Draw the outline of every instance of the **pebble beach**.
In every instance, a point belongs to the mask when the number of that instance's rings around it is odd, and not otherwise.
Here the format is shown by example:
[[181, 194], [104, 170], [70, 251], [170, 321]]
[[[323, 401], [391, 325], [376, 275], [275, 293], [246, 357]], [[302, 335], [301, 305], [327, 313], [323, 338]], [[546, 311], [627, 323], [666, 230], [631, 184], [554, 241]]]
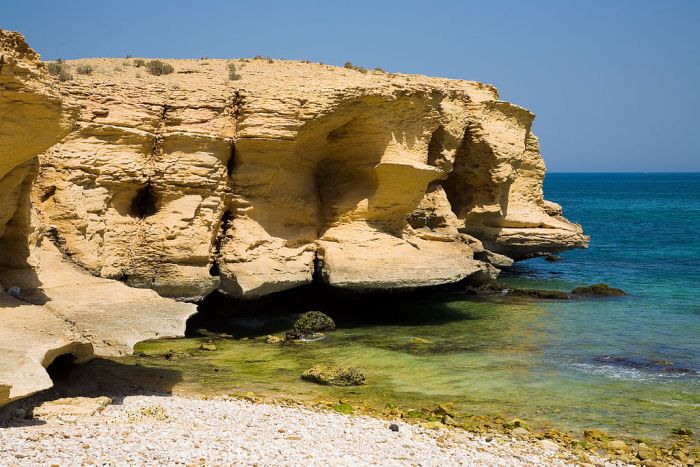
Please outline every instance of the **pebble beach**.
[[[0, 466], [58, 465], [62, 466], [85, 465], [341, 465], [581, 465], [581, 461], [553, 443], [519, 440], [504, 435], [482, 436], [460, 430], [430, 429], [397, 421], [384, 420], [363, 416], [351, 416], [299, 407], [289, 407], [228, 398], [203, 400], [176, 396], [128, 396], [95, 412], [56, 411], [36, 409], [34, 417], [24, 415], [22, 409], [0, 425]], [[592, 461], [597, 465], [622, 465], [599, 460]]]

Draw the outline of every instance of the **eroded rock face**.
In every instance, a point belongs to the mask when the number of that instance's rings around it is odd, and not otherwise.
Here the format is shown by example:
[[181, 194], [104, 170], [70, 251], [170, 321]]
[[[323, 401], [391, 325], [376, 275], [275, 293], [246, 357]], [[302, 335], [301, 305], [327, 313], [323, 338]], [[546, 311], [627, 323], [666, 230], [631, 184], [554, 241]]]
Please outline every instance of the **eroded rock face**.
[[44, 224], [55, 227], [57, 244], [72, 260], [95, 275], [154, 290], [163, 296], [198, 299], [217, 289], [236, 297], [253, 298], [309, 283], [315, 274], [332, 286], [358, 290], [411, 288], [493, 276], [511, 261], [587, 245], [587, 237], [541, 196], [544, 170], [536, 137], [531, 132], [533, 113], [498, 99], [495, 88], [481, 83], [351, 70], [289, 61], [235, 60], [242, 80], [228, 81], [227, 60], [173, 60], [174, 75], [150, 76], [132, 61], [104, 59], [70, 62], [74, 66], [90, 63], [96, 71], [62, 84], [64, 100], [81, 109], [75, 128], [68, 137], [41, 156], [41, 176], [34, 192], [34, 203]]
[[180, 335], [184, 332], [186, 321], [195, 311], [195, 306], [159, 297], [154, 291], [132, 289], [118, 282], [92, 276], [63, 257], [52, 242], [44, 240], [45, 233], [60, 244], [57, 228], [33, 222], [30, 192], [38, 167], [37, 154], [57, 143], [71, 131], [75, 110], [62, 102], [58, 90], [58, 83], [50, 77], [36, 53], [28, 47], [23, 37], [17, 33], [0, 30], [0, 405], [53, 386], [46, 369], [56, 358], [68, 354], [75, 364], [85, 362], [97, 355], [120, 355], [131, 352], [135, 343], [141, 340]]
[[27, 44], [23, 37], [17, 33], [0, 30], [0, 267], [24, 267], [28, 256], [28, 239], [31, 233], [29, 196], [32, 182], [38, 169], [37, 155], [56, 143], [70, 131], [70, 114], [63, 109], [57, 88], [37, 55]]

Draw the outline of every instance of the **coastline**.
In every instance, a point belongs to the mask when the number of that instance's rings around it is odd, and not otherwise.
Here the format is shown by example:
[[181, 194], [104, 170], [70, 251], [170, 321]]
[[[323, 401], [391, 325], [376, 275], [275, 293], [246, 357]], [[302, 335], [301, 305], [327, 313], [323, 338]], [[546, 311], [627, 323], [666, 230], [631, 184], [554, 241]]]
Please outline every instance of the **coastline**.
[[12, 420], [0, 432], [0, 463], [14, 465], [56, 464], [63, 465], [103, 465], [177, 463], [208, 465], [235, 464], [338, 465], [374, 464], [389, 465], [419, 464], [424, 465], [602, 465], [628, 465], [618, 460], [608, 460], [592, 455], [586, 459], [549, 441], [534, 441], [501, 434], [481, 435], [446, 427], [430, 428], [397, 420], [392, 421], [399, 431], [393, 431], [388, 420], [362, 415], [344, 415], [287, 401], [284, 405], [228, 397], [208, 399], [198, 399], [172, 395], [126, 396], [97, 414], [86, 416], [52, 415], [36, 420]]

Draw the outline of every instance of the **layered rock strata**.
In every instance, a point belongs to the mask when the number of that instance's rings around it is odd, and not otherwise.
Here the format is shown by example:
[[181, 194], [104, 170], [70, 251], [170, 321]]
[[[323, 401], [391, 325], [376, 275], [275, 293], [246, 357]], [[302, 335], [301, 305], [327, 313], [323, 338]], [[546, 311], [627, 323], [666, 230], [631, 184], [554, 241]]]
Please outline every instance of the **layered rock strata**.
[[36, 53], [30, 49], [20, 34], [0, 30], [0, 405], [50, 387], [52, 382], [45, 369], [59, 356], [70, 355], [76, 363], [87, 361], [97, 355], [118, 355], [131, 352], [136, 342], [151, 338], [181, 335], [184, 331], [186, 319], [195, 312], [194, 306], [159, 297], [154, 291], [132, 289], [119, 282], [95, 277], [62, 256], [53, 243], [44, 236], [57, 238], [55, 228], [37, 223], [32, 214], [30, 192], [38, 167], [37, 155], [57, 143], [71, 131], [76, 111], [62, 102], [56, 81], [50, 77]]
[[[81, 110], [72, 133], [41, 156], [41, 173], [33, 199], [43, 224], [53, 226], [62, 253], [92, 274], [155, 290], [164, 296], [196, 300], [218, 289], [234, 297], [253, 298], [310, 283], [315, 276], [334, 287], [358, 290], [413, 288], [495, 276], [498, 267], [509, 265], [511, 261], [587, 245], [580, 227], [565, 220], [554, 205], [543, 200], [542, 181], [545, 170], [531, 127], [534, 115], [521, 107], [499, 100], [495, 88], [480, 83], [349, 69], [291, 61], [247, 60], [172, 60], [173, 75], [151, 76], [133, 60], [101, 59], [69, 62], [72, 67], [91, 65], [95, 71], [61, 84], [65, 101]], [[235, 64], [241, 79], [229, 80], [228, 65]]]

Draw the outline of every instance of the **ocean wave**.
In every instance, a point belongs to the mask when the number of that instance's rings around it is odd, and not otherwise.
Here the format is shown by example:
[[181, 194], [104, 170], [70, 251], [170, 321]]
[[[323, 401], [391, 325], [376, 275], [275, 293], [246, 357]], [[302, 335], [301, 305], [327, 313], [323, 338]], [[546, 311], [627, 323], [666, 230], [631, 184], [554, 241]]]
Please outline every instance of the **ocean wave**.
[[611, 365], [605, 365], [586, 363], [574, 363], [569, 366], [586, 373], [603, 376], [613, 379], [636, 380], [644, 380], [649, 379], [650, 374], [634, 368], [627, 368]]

